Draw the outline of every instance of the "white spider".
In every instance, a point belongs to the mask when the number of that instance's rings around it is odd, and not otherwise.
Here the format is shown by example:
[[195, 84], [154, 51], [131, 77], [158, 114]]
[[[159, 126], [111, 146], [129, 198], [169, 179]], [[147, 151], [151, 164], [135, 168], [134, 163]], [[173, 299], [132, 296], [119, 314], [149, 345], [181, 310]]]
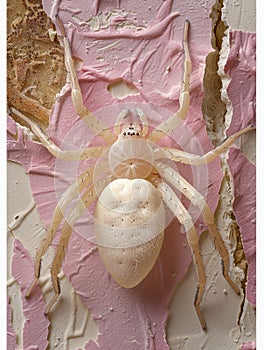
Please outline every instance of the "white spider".
[[200, 304], [206, 284], [205, 270], [199, 247], [199, 239], [192, 218], [172, 188], [183, 194], [191, 203], [198, 207], [223, 262], [223, 275], [236, 293], [240, 293], [239, 289], [229, 277], [229, 255], [215, 223], [213, 214], [203, 196], [173, 168], [164, 163], [161, 159], [165, 158], [194, 166], [204, 165], [212, 161], [220, 154], [228, 149], [240, 135], [253, 128], [250, 126], [236, 133], [227, 139], [218, 147], [202, 156], [195, 155], [171, 148], [160, 148], [156, 144], [177, 126], [179, 120], [185, 120], [189, 104], [189, 79], [191, 71], [191, 63], [187, 41], [189, 22], [185, 21], [183, 39], [184, 63], [182, 88], [180, 94], [180, 109], [150, 132], [146, 118], [140, 109], [135, 111], [142, 123], [121, 123], [126, 115], [126, 110], [117, 117], [113, 132], [105, 127], [101, 121], [91, 114], [83, 104], [81, 91], [74, 66], [69, 43], [61, 20], [57, 15], [57, 22], [64, 42], [66, 68], [69, 73], [72, 91], [72, 98], [77, 114], [88, 121], [90, 128], [104, 139], [109, 146], [103, 147], [88, 147], [79, 151], [62, 150], [52, 142], [48, 138], [35, 123], [13, 108], [10, 111], [23, 119], [46, 148], [57, 158], [67, 160], [81, 160], [96, 157], [99, 163], [104, 154], [108, 154], [108, 162], [110, 181], [102, 190], [96, 190], [97, 184], [93, 182], [96, 165], [82, 172], [59, 200], [45, 238], [37, 250], [35, 264], [35, 277], [28, 289], [26, 295], [28, 297], [39, 278], [41, 261], [63, 220], [63, 212], [73, 199], [83, 192], [81, 201], [74, 206], [63, 225], [60, 238], [51, 269], [51, 276], [55, 294], [44, 311], [47, 315], [59, 296], [60, 290], [58, 275], [60, 271], [74, 223], [93, 202], [98, 198], [95, 215], [95, 233], [99, 252], [107, 270], [120, 285], [126, 288], [134, 287], [142, 281], [150, 271], [158, 258], [163, 240], [165, 225], [165, 204], [184, 227], [188, 243], [192, 253], [198, 280], [198, 286], [194, 304], [202, 328], [206, 329], [206, 323], [200, 309]]

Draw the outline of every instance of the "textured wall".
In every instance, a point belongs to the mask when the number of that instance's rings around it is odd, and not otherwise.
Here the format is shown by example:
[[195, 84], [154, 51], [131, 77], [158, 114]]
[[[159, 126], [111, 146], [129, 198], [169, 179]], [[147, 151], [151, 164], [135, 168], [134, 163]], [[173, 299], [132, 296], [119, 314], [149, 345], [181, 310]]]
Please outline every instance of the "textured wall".
[[[37, 247], [49, 225], [56, 203], [64, 190], [73, 182], [80, 165], [57, 161], [39, 144], [23, 133], [21, 125], [8, 120], [8, 153], [10, 172], [8, 179], [9, 267], [8, 296], [9, 328], [8, 339], [9, 349], [47, 349], [202, 349], [254, 349], [255, 331], [255, 293], [254, 150], [254, 132], [244, 136], [226, 157], [198, 170], [182, 166], [178, 168], [205, 196], [212, 210], [216, 210], [216, 221], [228, 248], [232, 264], [231, 275], [242, 287], [242, 296], [237, 296], [226, 283], [222, 275], [221, 261], [209, 237], [202, 219], [193, 208], [189, 208], [196, 219], [196, 229], [201, 235], [202, 254], [206, 265], [207, 285], [202, 304], [202, 310], [208, 326], [208, 332], [202, 331], [193, 306], [196, 289], [196, 279], [189, 250], [181, 226], [174, 220], [167, 228], [165, 241], [159, 259], [150, 275], [137, 287], [131, 290], [123, 290], [108, 275], [94, 247], [92, 211], [76, 223], [63, 266], [61, 289], [61, 297], [47, 318], [42, 314], [46, 303], [52, 296], [49, 271], [53, 253], [50, 249], [42, 265], [41, 289], [36, 287], [30, 299], [25, 299], [25, 292], [33, 276], [33, 258]], [[238, 2], [188, 1], [142, 2], [140, 9], [136, 1], [129, 4], [117, 1], [88, 3], [80, 0], [73, 8], [71, 1], [43, 1], [44, 9], [52, 20], [57, 11], [64, 22], [71, 43], [86, 106], [108, 125], [112, 125], [120, 109], [134, 106], [144, 108], [153, 127], [178, 108], [182, 65], [182, 33], [184, 20], [188, 18], [191, 23], [189, 40], [193, 67], [191, 78], [191, 102], [186, 124], [164, 141], [164, 146], [179, 144], [185, 151], [202, 154], [222, 142], [226, 136], [254, 122], [255, 112], [255, 35], [249, 32], [254, 30], [254, 12]], [[9, 104], [30, 116], [37, 118], [44, 128], [49, 124], [46, 132], [55, 143], [67, 148], [78, 148], [86, 143], [91, 134], [78, 119], [71, 102], [68, 84], [61, 90], [65, 80], [62, 49], [57, 41], [55, 29], [40, 5], [29, 2], [8, 1], [8, 88]], [[56, 236], [53, 247], [59, 244]]]

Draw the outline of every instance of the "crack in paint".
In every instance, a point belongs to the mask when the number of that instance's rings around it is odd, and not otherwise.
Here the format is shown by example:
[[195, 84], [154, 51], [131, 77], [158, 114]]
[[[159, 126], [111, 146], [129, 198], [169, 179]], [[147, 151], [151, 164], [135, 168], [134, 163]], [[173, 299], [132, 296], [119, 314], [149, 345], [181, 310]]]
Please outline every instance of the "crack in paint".
[[[224, 68], [228, 58], [228, 54], [223, 57], [222, 48], [223, 50], [223, 43], [225, 47], [230, 45], [228, 41], [229, 37], [229, 29], [225, 22], [222, 19], [222, 11], [224, 7], [224, 0], [216, 0], [211, 16], [213, 20], [213, 34], [212, 45], [216, 52], [213, 57], [215, 59], [219, 62], [221, 57], [224, 62], [221, 67], [217, 67], [216, 74], [221, 83], [216, 85], [217, 89], [216, 96], [222, 102], [217, 106], [221, 106], [222, 110], [222, 118], [215, 118], [215, 120], [211, 121], [214, 115], [206, 115], [208, 124], [208, 118], [209, 120], [209, 137], [213, 134], [212, 143], [217, 144], [223, 140], [223, 135], [226, 129], [230, 124], [233, 114], [232, 106], [227, 93], [227, 89], [230, 79], [224, 71]], [[234, 191], [231, 172], [227, 163], [227, 156], [222, 156], [222, 165], [224, 172], [224, 177], [222, 181], [221, 192], [225, 194], [220, 197], [219, 205], [215, 213], [216, 217], [224, 213], [228, 224], [226, 224], [226, 232], [228, 232], [228, 240], [231, 244], [232, 260], [237, 268], [239, 268], [243, 274], [239, 273], [239, 277], [240, 285], [243, 291], [243, 297], [241, 301], [240, 308], [238, 315], [238, 325], [240, 325], [243, 317], [246, 300], [246, 289], [248, 265], [243, 248], [243, 243], [241, 235], [234, 213], [233, 205], [234, 199]], [[210, 58], [209, 62], [212, 66], [212, 61]], [[229, 80], [226, 84], [225, 80]], [[222, 211], [220, 208], [222, 206]]]
[[[204, 87], [204, 96], [202, 104], [202, 110], [206, 124], [208, 136], [209, 136], [214, 146], [218, 144], [221, 139], [224, 127], [226, 107], [221, 97], [222, 82], [218, 72], [218, 64], [220, 57], [220, 51], [222, 47], [223, 38], [227, 27], [221, 19], [221, 13], [223, 5], [223, 0], [216, 0], [216, 1], [212, 8], [210, 16], [212, 19], [212, 35], [211, 44], [214, 51], [210, 53], [206, 58], [206, 64], [203, 83]], [[218, 134], [219, 130], [222, 131], [219, 138]]]

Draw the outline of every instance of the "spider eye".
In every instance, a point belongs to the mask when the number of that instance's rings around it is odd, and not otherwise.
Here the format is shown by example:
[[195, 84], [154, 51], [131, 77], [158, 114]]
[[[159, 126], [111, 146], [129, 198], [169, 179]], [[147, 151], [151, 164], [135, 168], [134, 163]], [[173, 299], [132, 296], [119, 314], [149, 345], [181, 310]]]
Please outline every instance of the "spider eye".
[[124, 132], [123, 135], [126, 136], [126, 132]]

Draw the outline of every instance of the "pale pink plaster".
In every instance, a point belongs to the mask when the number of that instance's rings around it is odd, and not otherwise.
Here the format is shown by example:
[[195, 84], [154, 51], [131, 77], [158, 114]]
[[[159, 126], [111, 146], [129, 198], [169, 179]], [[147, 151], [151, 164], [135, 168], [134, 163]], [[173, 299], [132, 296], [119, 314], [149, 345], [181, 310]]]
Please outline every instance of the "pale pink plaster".
[[226, 74], [232, 78], [227, 90], [228, 95], [232, 103], [233, 113], [232, 121], [227, 133], [229, 135], [233, 134], [236, 131], [251, 124], [255, 126], [256, 120], [256, 33], [251, 33], [239, 31], [230, 31], [230, 51], [225, 68]]
[[256, 343], [255, 341], [251, 341], [246, 343], [245, 344], [244, 342], [240, 348], [240, 350], [256, 350]]
[[[200, 107], [203, 95], [202, 83], [205, 58], [211, 50], [208, 30], [211, 26], [209, 15], [213, 0], [204, 8], [195, 8], [189, 12], [185, 2], [173, 2], [143, 1], [141, 9], [136, 8], [140, 24], [146, 18], [149, 27], [159, 28], [159, 33], [152, 37], [148, 34], [146, 39], [137, 37], [132, 30], [126, 30], [125, 38], [120, 35], [117, 40], [122, 39], [120, 44], [110, 50], [99, 51], [104, 58], [103, 64], [96, 60], [98, 49], [112, 42], [115, 37], [115, 25], [111, 26], [107, 33], [112, 33], [112, 39], [106, 39], [104, 33], [100, 41], [100, 31], [94, 39], [90, 33], [74, 24], [67, 25], [74, 12], [85, 19], [99, 10], [104, 11], [114, 3], [107, 2], [97, 3], [97, 9], [86, 1], [78, 1], [79, 12], [71, 8], [72, 1], [55, 1], [53, 5], [53, 12], [60, 8], [60, 16], [65, 24], [72, 45], [73, 55], [83, 59], [82, 69], [78, 74], [83, 92], [85, 105], [104, 120], [107, 125], [112, 126], [116, 117], [117, 106], [121, 103], [125, 106], [134, 102], [143, 108], [149, 105], [163, 107], [170, 111], [177, 110], [181, 79], [182, 59], [182, 50], [181, 45], [183, 24], [186, 17], [191, 21], [190, 38], [190, 48], [193, 61], [193, 71], [191, 81], [191, 104], [185, 125], [172, 135], [185, 150], [204, 153], [212, 148], [206, 133]], [[166, 238], [159, 259], [150, 274], [139, 286], [130, 290], [126, 290], [117, 285], [107, 273], [98, 254], [87, 254], [93, 246], [93, 233], [92, 216], [88, 214], [86, 218], [77, 222], [67, 251], [63, 269], [83, 303], [91, 312], [99, 327], [98, 345], [91, 341], [86, 345], [86, 349], [143, 349], [168, 349], [164, 328], [168, 313], [167, 304], [178, 282], [186, 271], [191, 259], [190, 251], [186, 244], [185, 235], [180, 233], [180, 226], [175, 219], [166, 230]], [[9, 159], [22, 163], [29, 174], [30, 181], [37, 208], [45, 225], [49, 225], [54, 208], [61, 194], [74, 180], [79, 165], [57, 161], [40, 145], [22, 137], [21, 128], [17, 127], [18, 139], [9, 136]], [[79, 122], [70, 99], [69, 88], [58, 99], [51, 114], [48, 135], [56, 143], [66, 148], [78, 148], [92, 139], [92, 134]], [[222, 175], [218, 159], [209, 166], [201, 170], [203, 175], [195, 179], [200, 190], [204, 193], [212, 211], [216, 208]], [[121, 77], [132, 84], [138, 89], [140, 95], [126, 98], [121, 101], [112, 97], [107, 90], [108, 84]], [[33, 263], [26, 273], [22, 265], [27, 262], [22, 259], [19, 266], [24, 275], [19, 277], [28, 285], [33, 276]], [[177, 166], [182, 174], [193, 182], [193, 173], [188, 166]], [[162, 114], [150, 115], [151, 125], [156, 125], [162, 118]], [[196, 222], [196, 228], [200, 234], [205, 228], [200, 217]], [[166, 30], [158, 24], [170, 16]], [[44, 6], [47, 12], [51, 11], [51, 1], [44, 1]], [[105, 114], [99, 111], [104, 108], [116, 113]], [[126, 7], [132, 6], [131, 14], [136, 3], [129, 2]], [[191, 131], [193, 135], [190, 140], [185, 134]], [[176, 142], [167, 139], [165, 144], [172, 144]], [[165, 74], [167, 65], [172, 68]], [[28, 342], [34, 341], [28, 334]], [[144, 12], [146, 6], [152, 9]], [[178, 17], [170, 14], [179, 13]], [[100, 139], [93, 142], [98, 144]], [[89, 45], [88, 54], [86, 49]]]
[[[228, 131], [228, 135], [248, 125], [255, 125], [256, 87], [256, 37], [255, 33], [247, 33], [239, 31], [231, 31], [230, 38], [231, 49], [225, 69], [227, 74], [232, 78], [228, 88], [228, 94], [232, 103], [233, 111], [233, 115], [232, 122]], [[245, 254], [247, 259], [248, 265], [246, 296], [249, 302], [256, 305], [256, 174], [255, 165], [249, 162], [246, 157], [242, 155], [238, 149], [232, 148], [229, 153], [229, 158], [228, 162], [234, 181], [234, 210], [239, 227], [241, 232]]]
[[23, 328], [23, 350], [43, 350], [47, 348], [48, 344], [47, 339], [48, 335], [49, 319], [44, 315], [45, 305], [40, 288], [37, 286], [31, 298], [27, 299], [25, 297], [25, 293], [27, 288], [31, 282], [34, 273], [33, 260], [20, 241], [15, 240], [14, 245], [14, 254], [12, 262], [12, 274], [19, 284], [21, 289], [23, 308], [23, 312], [26, 319]]

